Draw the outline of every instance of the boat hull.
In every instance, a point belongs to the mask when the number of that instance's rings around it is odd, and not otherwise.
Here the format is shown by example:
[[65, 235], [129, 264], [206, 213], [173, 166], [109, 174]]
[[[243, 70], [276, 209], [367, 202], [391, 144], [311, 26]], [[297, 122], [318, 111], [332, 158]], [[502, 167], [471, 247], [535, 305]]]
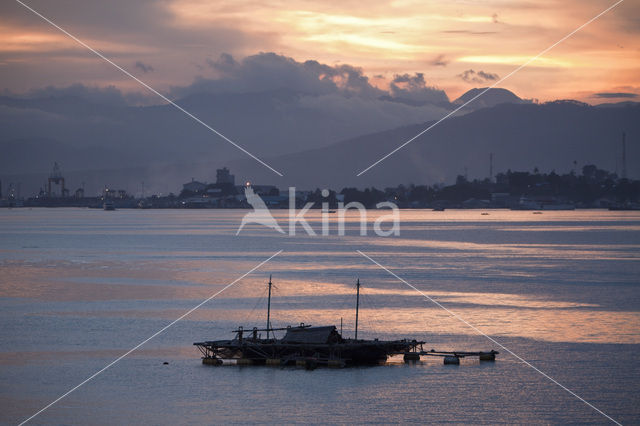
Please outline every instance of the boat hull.
[[333, 361], [338, 361], [347, 365], [376, 365], [386, 362], [388, 356], [412, 351], [425, 342], [403, 340], [391, 341], [365, 340], [347, 340], [340, 343], [328, 344], [285, 343], [277, 340], [245, 340], [241, 342], [237, 340], [225, 340], [194, 343], [201, 351], [205, 359], [251, 360], [251, 365], [265, 365], [270, 360], [279, 359], [281, 365], [295, 365], [297, 361], [313, 359], [318, 365], [329, 365]]

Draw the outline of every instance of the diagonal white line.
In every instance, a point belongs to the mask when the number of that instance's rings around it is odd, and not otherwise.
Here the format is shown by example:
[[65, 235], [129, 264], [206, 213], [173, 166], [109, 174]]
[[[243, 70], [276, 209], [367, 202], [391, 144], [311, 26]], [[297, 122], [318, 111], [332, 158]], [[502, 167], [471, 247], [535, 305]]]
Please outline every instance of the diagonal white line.
[[529, 64], [569, 38], [582, 29], [623, 2], [625, 0], [618, 0], [618, 1], [569, 33], [556, 42], [528, 60], [519, 66], [490, 86], [486, 88], [478, 94], [431, 125], [403, 143], [399, 146], [369, 166], [358, 173], [357, 176], [360, 176], [386, 159], [436, 126], [440, 123], [448, 118], [483, 95], [489, 90], [495, 87]]
[[440, 303], [405, 280], [366, 254], [359, 250], [355, 251], [382, 269], [420, 294], [424, 297], [438, 306], [454, 317], [468, 326], [481, 335], [485, 337], [528, 366], [572, 395], [617, 425], [622, 425], [611, 417], [557, 381], [500, 343], [454, 312], [444, 306]]
[[134, 80], [147, 89], [161, 98], [168, 103], [194, 120], [232, 145], [281, 177], [284, 175], [253, 154], [212, 127], [193, 114], [171, 100], [117, 64], [70, 33], [53, 22], [49, 19], [20, 0], [15, 1], [42, 19], [75, 41], [95, 54], [99, 57], [113, 66], [126, 75]]
[[22, 425], [28, 422], [70, 394], [105, 371], [118, 362], [178, 322], [229, 288], [260, 267], [265, 264], [284, 251], [280, 250], [258, 264], [226, 286], [211, 296], [192, 308], [176, 319], [134, 347], [74, 387], [41, 409], [31, 416], [20, 423]]

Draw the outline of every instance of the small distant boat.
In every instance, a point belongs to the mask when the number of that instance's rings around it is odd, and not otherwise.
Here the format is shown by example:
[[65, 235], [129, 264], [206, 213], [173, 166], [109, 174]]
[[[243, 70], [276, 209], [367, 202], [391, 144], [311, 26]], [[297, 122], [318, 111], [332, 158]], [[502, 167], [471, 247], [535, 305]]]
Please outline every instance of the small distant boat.
[[113, 211], [115, 210], [115, 206], [113, 202], [114, 201], [106, 200], [105, 200], [103, 204], [103, 210], [108, 211]]
[[518, 205], [511, 208], [511, 210], [537, 210], [535, 211], [544, 210], [575, 210], [575, 205], [569, 202], [561, 202], [557, 200], [553, 199], [547, 199], [543, 200], [537, 199], [533, 199], [522, 196], [519, 201]]
[[488, 215], [490, 214], [486, 212], [482, 212], [484, 213], [481, 213], [481, 215]]

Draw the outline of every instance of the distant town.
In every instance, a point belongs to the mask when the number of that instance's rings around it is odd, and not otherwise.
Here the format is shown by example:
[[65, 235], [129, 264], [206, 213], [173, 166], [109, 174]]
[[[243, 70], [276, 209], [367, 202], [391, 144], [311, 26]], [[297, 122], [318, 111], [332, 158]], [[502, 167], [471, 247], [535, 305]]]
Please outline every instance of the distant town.
[[[369, 208], [375, 208], [377, 203], [389, 201], [401, 208], [432, 209], [484, 209], [501, 208], [531, 210], [571, 210], [577, 208], [602, 208], [616, 210], [640, 210], [640, 180], [628, 179], [624, 170], [622, 177], [592, 165], [585, 165], [580, 172], [573, 171], [561, 175], [554, 172], [540, 173], [537, 168], [530, 172], [509, 170], [481, 180], [470, 180], [460, 174], [453, 185], [402, 185], [382, 189], [378, 188], [330, 190], [328, 196], [323, 196], [321, 189], [296, 191], [294, 202], [297, 208], [313, 202], [316, 209], [326, 202], [331, 209], [356, 201]], [[121, 189], [105, 187], [98, 196], [86, 196], [82, 187], [70, 192], [59, 165], [55, 163], [44, 188], [35, 197], [21, 198], [15, 185], [11, 183], [5, 188], [0, 184], [0, 207], [74, 207], [97, 208], [108, 210], [130, 208], [186, 208], [231, 208], [236, 209], [251, 208], [245, 197], [244, 187], [250, 186], [270, 208], [286, 208], [290, 206], [289, 191], [282, 191], [275, 186], [247, 182], [237, 185], [233, 174], [225, 167], [216, 171], [216, 183], [208, 183], [193, 179], [183, 184], [179, 194], [155, 195], [136, 197]]]

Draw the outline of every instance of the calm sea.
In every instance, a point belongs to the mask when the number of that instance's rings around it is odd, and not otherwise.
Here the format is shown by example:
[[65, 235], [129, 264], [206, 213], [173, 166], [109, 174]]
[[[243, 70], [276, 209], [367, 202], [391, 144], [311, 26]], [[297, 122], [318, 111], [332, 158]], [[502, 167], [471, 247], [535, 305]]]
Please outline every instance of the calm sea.
[[[607, 418], [356, 252], [362, 251], [614, 419], [625, 424], [640, 423], [640, 213], [634, 212], [582, 211], [534, 213], [525, 211], [402, 211], [400, 237], [377, 237], [369, 224], [367, 236], [360, 236], [356, 213], [350, 216], [346, 236], [337, 235], [336, 218], [330, 215], [331, 235], [310, 237], [299, 227], [296, 237], [258, 226], [248, 226], [235, 235], [245, 210], [170, 210], [0, 209], [0, 421], [7, 425], [21, 422], [279, 250], [281, 254], [33, 419], [34, 424], [336, 423], [608, 423]], [[362, 283], [359, 338], [414, 338], [427, 341], [425, 349], [454, 350], [500, 350], [495, 364], [466, 359], [458, 366], [446, 366], [437, 358], [406, 366], [400, 358], [378, 367], [313, 370], [270, 367], [202, 366], [194, 341], [231, 338], [235, 326], [264, 326], [266, 318], [266, 284], [273, 275], [272, 320], [274, 327], [300, 323], [343, 326], [344, 336], [353, 336], [356, 278]], [[308, 214], [316, 231], [320, 231], [320, 211]], [[286, 211], [274, 212], [281, 225], [286, 226]], [[370, 220], [389, 211], [368, 213]]]

